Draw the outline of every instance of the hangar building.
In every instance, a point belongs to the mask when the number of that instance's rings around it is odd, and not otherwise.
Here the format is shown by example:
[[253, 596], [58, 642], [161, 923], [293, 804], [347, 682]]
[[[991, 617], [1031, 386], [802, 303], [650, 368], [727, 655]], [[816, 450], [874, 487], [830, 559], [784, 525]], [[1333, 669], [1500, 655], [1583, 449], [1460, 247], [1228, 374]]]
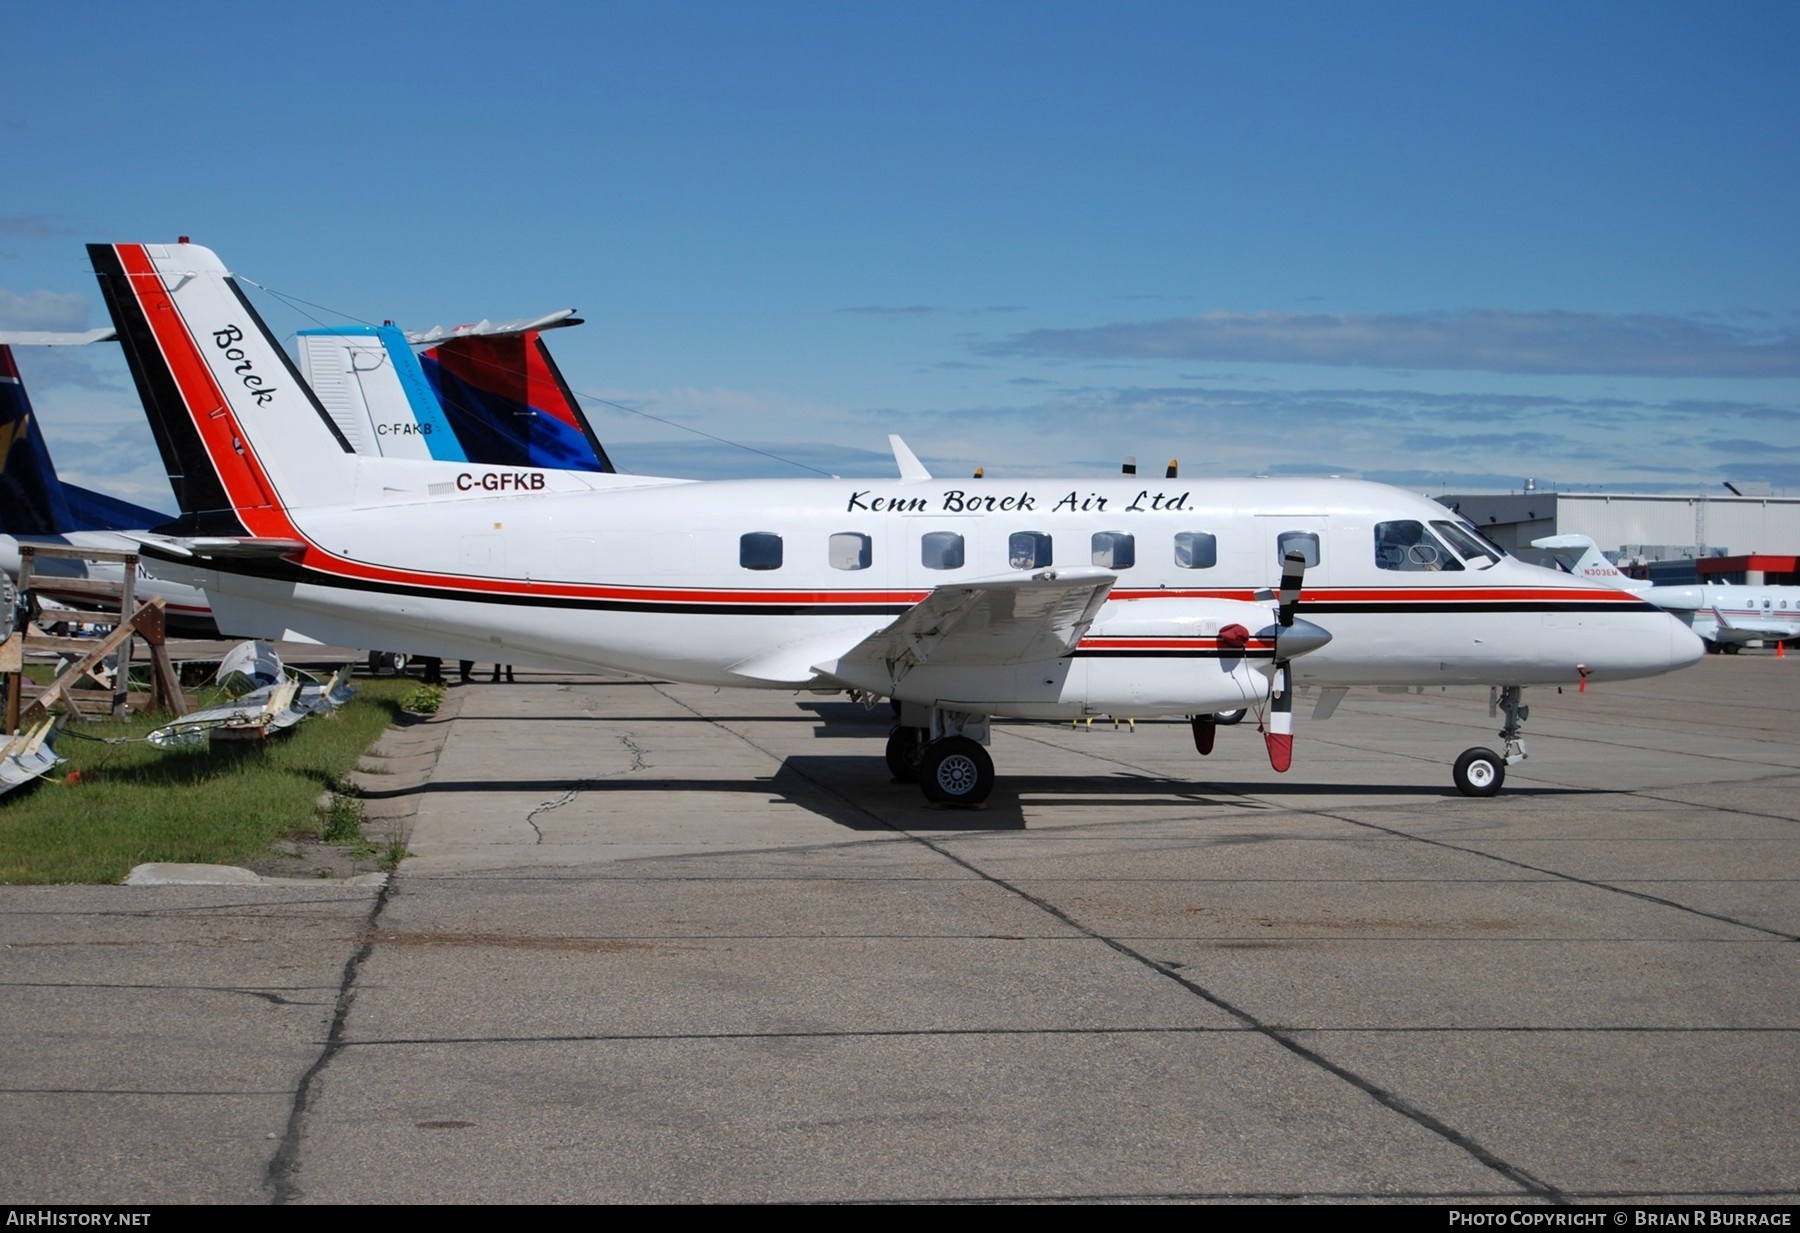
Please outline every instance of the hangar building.
[[1555, 534], [1585, 534], [1604, 552], [1624, 565], [1645, 564], [1641, 572], [1659, 582], [1696, 581], [1757, 584], [1800, 584], [1800, 497], [1727, 494], [1666, 495], [1535, 490], [1529, 482], [1521, 493], [1440, 495], [1437, 500], [1464, 515], [1510, 551], [1532, 559], [1531, 540]]

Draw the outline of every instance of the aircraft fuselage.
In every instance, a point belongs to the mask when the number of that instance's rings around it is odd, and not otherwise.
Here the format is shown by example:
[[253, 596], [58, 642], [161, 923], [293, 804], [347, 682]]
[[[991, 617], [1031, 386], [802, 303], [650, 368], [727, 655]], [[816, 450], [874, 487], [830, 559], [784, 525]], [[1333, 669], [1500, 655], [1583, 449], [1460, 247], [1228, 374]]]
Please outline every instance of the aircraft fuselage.
[[1253, 699], [1268, 686], [1248, 665], [1224, 663], [1195, 636], [1215, 600], [1249, 603], [1279, 581], [1282, 551], [1298, 542], [1309, 555], [1301, 611], [1333, 635], [1330, 644], [1293, 661], [1299, 683], [1325, 685], [1539, 684], [1651, 675], [1699, 658], [1701, 644], [1677, 620], [1631, 595], [1502, 556], [1461, 558], [1438, 541], [1428, 560], [1393, 558], [1393, 528], [1458, 522], [1436, 502], [1382, 485], [1342, 480], [765, 480], [699, 483], [591, 476], [538, 488], [486, 479], [505, 470], [383, 460], [353, 506], [287, 511], [312, 546], [296, 560], [175, 565], [208, 589], [227, 629], [271, 637], [286, 635], [565, 668], [610, 668], [721, 685], [796, 686], [795, 674], [748, 669], [789, 647], [794, 664], [877, 631], [935, 589], [978, 579], [1071, 566], [1108, 568], [1119, 580], [1078, 648], [1052, 667], [915, 670], [892, 692], [934, 702], [959, 696], [1011, 700], [992, 712], [1053, 717], [1085, 712], [1186, 713]]

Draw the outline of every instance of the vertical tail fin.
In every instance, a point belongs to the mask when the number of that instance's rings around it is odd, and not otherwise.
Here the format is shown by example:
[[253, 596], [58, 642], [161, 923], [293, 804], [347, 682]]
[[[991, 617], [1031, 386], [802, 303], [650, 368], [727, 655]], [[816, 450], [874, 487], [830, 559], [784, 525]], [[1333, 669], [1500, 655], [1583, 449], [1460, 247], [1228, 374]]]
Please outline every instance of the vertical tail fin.
[[74, 519], [37, 423], [9, 346], [0, 344], [0, 530], [11, 535], [51, 535], [74, 529]]
[[467, 453], [445, 416], [437, 397], [403, 331], [392, 325], [376, 327], [348, 326], [302, 330], [297, 335], [303, 372], [320, 403], [358, 455], [456, 461], [480, 461]]
[[[455, 335], [419, 355], [412, 348], [441, 330], [411, 337], [395, 326], [346, 326], [301, 330], [298, 335], [302, 371], [318, 399], [357, 454], [588, 472], [612, 472], [613, 466], [535, 328], [483, 323], [481, 334]], [[559, 313], [560, 324], [579, 324]]]
[[1592, 538], [1577, 533], [1540, 538], [1531, 542], [1531, 546], [1544, 551], [1554, 559], [1560, 568], [1573, 575], [1630, 591], [1645, 590], [1652, 584], [1645, 580], [1631, 578], [1620, 570], [1602, 554]]
[[536, 329], [521, 332], [453, 338], [425, 352], [419, 360], [468, 456], [496, 464], [611, 473], [614, 468]]
[[351, 448], [215, 254], [200, 245], [89, 245], [89, 254], [181, 508], [177, 530], [183, 534], [280, 537], [293, 535], [286, 507], [347, 503], [354, 488]]

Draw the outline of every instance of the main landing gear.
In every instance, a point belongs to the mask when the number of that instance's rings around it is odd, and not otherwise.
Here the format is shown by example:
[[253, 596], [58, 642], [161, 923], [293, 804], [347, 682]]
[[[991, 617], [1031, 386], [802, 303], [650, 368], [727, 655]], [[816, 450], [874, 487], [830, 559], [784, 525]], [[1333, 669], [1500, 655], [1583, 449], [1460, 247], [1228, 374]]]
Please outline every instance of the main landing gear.
[[1505, 743], [1503, 755], [1482, 747], [1469, 748], [1459, 756], [1453, 768], [1453, 779], [1461, 794], [1473, 797], [1490, 797], [1496, 795], [1503, 785], [1507, 766], [1524, 760], [1528, 755], [1521, 731], [1530, 709], [1521, 703], [1522, 687], [1509, 685], [1498, 690], [1490, 699], [1490, 716], [1503, 712], [1505, 719], [1499, 735]]
[[896, 783], [917, 783], [927, 800], [939, 804], [974, 806], [984, 802], [993, 788], [995, 773], [992, 759], [980, 741], [987, 736], [987, 718], [934, 709], [930, 728], [897, 724], [888, 737], [885, 754], [888, 767]]

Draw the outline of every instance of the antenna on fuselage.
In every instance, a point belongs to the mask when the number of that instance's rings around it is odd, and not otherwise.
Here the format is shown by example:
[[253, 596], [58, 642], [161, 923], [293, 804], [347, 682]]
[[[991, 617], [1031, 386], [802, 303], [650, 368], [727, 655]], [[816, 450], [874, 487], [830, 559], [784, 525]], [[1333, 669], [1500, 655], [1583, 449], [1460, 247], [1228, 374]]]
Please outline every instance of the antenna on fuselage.
[[1137, 464], [1135, 456], [1127, 456], [1124, 460], [1121, 474], [1128, 476], [1135, 476], [1137, 473]]
[[1165, 478], [1170, 479], [1178, 478], [1178, 460], [1172, 458], [1169, 462], [1166, 469]]
[[932, 478], [928, 470], [911, 450], [897, 434], [890, 434], [888, 438], [902, 481], [928, 480]]

